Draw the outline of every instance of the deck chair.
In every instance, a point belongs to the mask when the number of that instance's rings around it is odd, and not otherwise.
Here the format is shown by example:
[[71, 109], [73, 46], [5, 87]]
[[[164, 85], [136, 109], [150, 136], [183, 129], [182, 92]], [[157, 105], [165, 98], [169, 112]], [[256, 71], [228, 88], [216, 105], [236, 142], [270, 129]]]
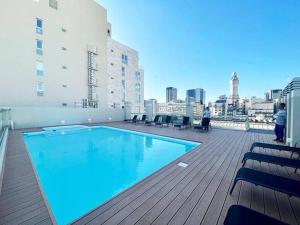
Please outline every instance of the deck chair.
[[292, 147], [284, 145], [280, 145], [264, 143], [258, 142], [254, 142], [251, 147], [250, 150], [251, 153], [254, 149], [254, 148], [258, 147], [272, 149], [282, 151], [288, 151], [292, 153], [291, 156], [292, 157], [294, 153], [298, 153], [299, 157], [298, 158], [300, 157], [300, 148], [296, 147]]
[[146, 121], [145, 124], [150, 126], [157, 123], [159, 120], [161, 116], [160, 115], [156, 115], [153, 121]]
[[267, 173], [252, 169], [246, 168], [240, 168], [237, 173], [232, 187], [230, 191], [231, 195], [233, 191], [235, 186], [238, 181], [245, 181], [257, 185], [268, 188], [287, 194], [291, 197], [292, 196], [300, 197], [300, 181], [295, 180]]
[[171, 122], [172, 117], [168, 115], [169, 116], [164, 117], [164, 118], [161, 122], [157, 122], [156, 125], [160, 125], [162, 127], [165, 125], [169, 126], [169, 125]]
[[125, 119], [124, 122], [134, 122], [134, 124], [137, 120], [137, 116], [139, 115], [134, 115], [132, 119]]
[[289, 224], [285, 223], [261, 213], [245, 207], [244, 206], [236, 205], [231, 205], [227, 213], [226, 217], [224, 221], [224, 225], [287, 225]]
[[187, 128], [187, 127], [189, 123], [190, 118], [185, 116], [184, 115], [182, 122], [183, 123], [174, 124], [173, 126], [178, 128], [182, 128], [183, 127]]
[[145, 123], [147, 116], [145, 114], [141, 116], [143, 117], [139, 120], [137, 122]]
[[258, 153], [251, 152], [247, 152], [246, 154], [245, 152], [243, 159], [242, 158], [243, 168], [245, 165], [247, 160], [254, 160], [256, 161], [269, 163], [288, 167], [295, 168], [295, 173], [298, 171], [296, 170], [300, 168], [300, 160], [281, 157], [269, 155]]

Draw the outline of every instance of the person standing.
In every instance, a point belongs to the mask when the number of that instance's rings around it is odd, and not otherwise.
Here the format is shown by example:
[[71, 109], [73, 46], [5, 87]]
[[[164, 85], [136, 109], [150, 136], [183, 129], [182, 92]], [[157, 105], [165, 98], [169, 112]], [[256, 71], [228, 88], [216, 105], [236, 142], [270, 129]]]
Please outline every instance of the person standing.
[[276, 137], [277, 138], [273, 140], [279, 142], [284, 142], [283, 137], [284, 139], [284, 131], [286, 123], [287, 115], [287, 113], [285, 109], [285, 105], [284, 103], [280, 103], [278, 112], [274, 115], [275, 120], [276, 118], [275, 126], [275, 130], [274, 130]]
[[208, 131], [209, 127], [211, 114], [210, 111], [209, 107], [206, 107], [203, 113], [202, 124], [202, 125], [205, 129], [206, 130]]

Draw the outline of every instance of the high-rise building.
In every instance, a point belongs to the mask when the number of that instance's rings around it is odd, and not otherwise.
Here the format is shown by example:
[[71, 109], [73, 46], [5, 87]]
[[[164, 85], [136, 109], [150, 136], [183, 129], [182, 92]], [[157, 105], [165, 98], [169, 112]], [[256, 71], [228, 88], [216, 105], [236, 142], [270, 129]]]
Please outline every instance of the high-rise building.
[[154, 118], [158, 110], [157, 104], [157, 100], [155, 99], [150, 99], [148, 100], [144, 100], [145, 113], [146, 113], [148, 119], [151, 120]]
[[205, 101], [206, 95], [205, 90], [201, 88], [198, 88], [194, 89], [190, 89], [186, 91], [186, 103], [189, 104], [197, 103], [204, 104], [205, 106]]
[[177, 100], [177, 88], [171, 87], [167, 87], [166, 90], [166, 100], [167, 104], [169, 102], [176, 102]]
[[237, 76], [237, 74], [238, 73], [234, 72], [233, 71], [232, 76], [229, 82], [230, 91], [228, 99], [228, 104], [233, 105], [234, 105], [238, 102], [239, 98], [238, 90], [239, 80]]
[[269, 92], [265, 92], [265, 101], [270, 101], [270, 93]]
[[131, 113], [144, 113], [144, 71], [140, 68], [139, 61], [139, 56], [137, 51], [108, 37], [107, 53], [108, 57], [108, 63], [107, 68], [108, 74], [108, 97], [107, 95], [108, 106], [114, 108], [124, 108], [126, 103], [130, 108]]

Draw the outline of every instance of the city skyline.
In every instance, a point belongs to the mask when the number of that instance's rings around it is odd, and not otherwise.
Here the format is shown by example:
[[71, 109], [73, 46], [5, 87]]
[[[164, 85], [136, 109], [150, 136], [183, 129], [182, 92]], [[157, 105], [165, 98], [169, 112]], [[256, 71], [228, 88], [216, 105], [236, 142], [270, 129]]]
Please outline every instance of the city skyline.
[[[145, 99], [155, 98], [162, 103], [165, 99], [165, 88], [170, 85], [178, 88], [178, 98], [184, 99], [186, 90], [202, 86], [207, 92], [207, 102], [216, 100], [220, 94], [229, 94], [228, 81], [232, 71], [238, 71], [240, 82], [240, 97], [244, 98], [254, 96], [263, 97], [265, 92], [271, 89], [283, 88], [293, 77], [299, 76], [300, 68], [296, 66], [299, 59], [300, 44], [298, 40], [300, 17], [297, 13], [300, 2], [292, 0], [276, 2], [270, 1], [233, 1], [221, 4], [215, 1], [208, 2], [200, 1], [190, 1], [186, 2], [176, 1], [153, 2], [138, 1], [122, 2], [111, 0], [97, 0], [108, 9], [108, 20], [114, 24], [113, 34], [116, 38], [138, 50], [142, 58], [141, 63], [147, 72], [145, 74]], [[181, 17], [177, 16], [180, 8]], [[258, 78], [262, 82], [255, 82]], [[126, 23], [121, 22], [126, 18]]]

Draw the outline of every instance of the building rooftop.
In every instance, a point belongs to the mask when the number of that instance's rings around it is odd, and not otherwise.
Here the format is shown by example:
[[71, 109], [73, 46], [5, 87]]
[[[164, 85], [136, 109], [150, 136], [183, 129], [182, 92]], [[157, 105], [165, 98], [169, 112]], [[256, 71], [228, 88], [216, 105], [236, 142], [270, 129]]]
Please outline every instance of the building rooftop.
[[[214, 129], [208, 133], [201, 133], [190, 130], [176, 130], [172, 128], [162, 128], [118, 122], [105, 124], [110, 126], [185, 139], [203, 142], [200, 146], [162, 168], [140, 182], [111, 199], [77, 220], [72, 224], [216, 224], [222, 224], [228, 209], [232, 204], [240, 204], [256, 210], [291, 224], [300, 224], [300, 199], [267, 189], [242, 182], [238, 183], [232, 195], [228, 194], [236, 172], [241, 166], [241, 160], [243, 153], [249, 150], [251, 144], [255, 141], [272, 142], [273, 135], [260, 133], [219, 129]], [[2, 192], [0, 199], [0, 224], [54, 224], [45, 202], [24, 144], [20, 134], [26, 130], [10, 131], [8, 141]], [[300, 180], [300, 175], [294, 173], [292, 169], [268, 164], [248, 161], [247, 167], [261, 170]], [[186, 168], [178, 167], [179, 161], [189, 164]], [[260, 151], [269, 151], [260, 149]]]

